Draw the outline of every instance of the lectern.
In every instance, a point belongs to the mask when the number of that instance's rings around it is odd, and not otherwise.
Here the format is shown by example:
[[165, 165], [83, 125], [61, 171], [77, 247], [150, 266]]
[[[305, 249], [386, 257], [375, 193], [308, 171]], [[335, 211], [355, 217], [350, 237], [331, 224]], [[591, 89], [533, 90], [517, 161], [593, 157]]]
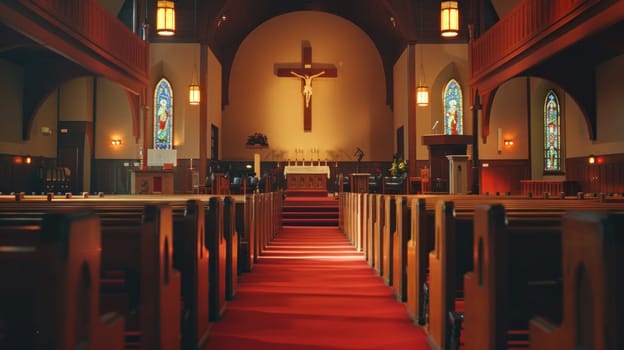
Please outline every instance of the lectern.
[[472, 143], [473, 135], [453, 135], [435, 134], [433, 135], [422, 135], [422, 144], [428, 146], [429, 150], [430, 170], [431, 191], [436, 192], [449, 193], [449, 162], [447, 156], [454, 155], [466, 155], [467, 149], [467, 145]]

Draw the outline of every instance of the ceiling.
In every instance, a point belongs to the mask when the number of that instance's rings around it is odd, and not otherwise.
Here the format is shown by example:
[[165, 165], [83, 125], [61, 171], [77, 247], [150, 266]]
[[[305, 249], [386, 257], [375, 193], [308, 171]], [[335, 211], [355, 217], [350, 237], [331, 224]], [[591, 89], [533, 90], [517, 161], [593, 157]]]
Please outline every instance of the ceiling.
[[176, 35], [172, 38], [162, 38], [153, 33], [149, 36], [151, 42], [199, 42], [209, 46], [222, 65], [224, 90], [224, 105], [228, 104], [227, 85], [231, 65], [238, 48], [248, 34], [264, 22], [274, 17], [294, 11], [321, 11], [342, 17], [354, 23], [366, 33], [375, 45], [383, 62], [388, 88], [388, 103], [391, 104], [392, 73], [394, 64], [410, 42], [430, 43], [445, 42], [468, 42], [468, 23], [472, 22], [471, 11], [471, 2], [479, 0], [459, 1], [461, 34], [456, 38], [450, 39], [441, 38], [439, 30], [440, 0], [209, 0], [177, 0], [175, 4], [176, 8]]

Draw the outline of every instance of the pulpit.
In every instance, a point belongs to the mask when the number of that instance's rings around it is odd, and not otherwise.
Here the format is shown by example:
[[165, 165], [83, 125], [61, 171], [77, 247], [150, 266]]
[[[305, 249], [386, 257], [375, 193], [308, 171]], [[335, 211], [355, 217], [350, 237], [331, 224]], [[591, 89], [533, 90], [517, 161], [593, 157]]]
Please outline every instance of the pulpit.
[[351, 173], [351, 192], [356, 193], [365, 193], [369, 192], [369, 179], [371, 175], [370, 173]]
[[449, 155], [447, 157], [449, 165], [449, 194], [466, 194], [468, 191], [468, 155]]
[[468, 144], [472, 144], [473, 135], [453, 135], [436, 134], [432, 135], [422, 135], [422, 144], [428, 146], [429, 151], [430, 169], [430, 184], [432, 192], [436, 192], [449, 193], [449, 177], [450, 179], [448, 156], [455, 155], [466, 155]]

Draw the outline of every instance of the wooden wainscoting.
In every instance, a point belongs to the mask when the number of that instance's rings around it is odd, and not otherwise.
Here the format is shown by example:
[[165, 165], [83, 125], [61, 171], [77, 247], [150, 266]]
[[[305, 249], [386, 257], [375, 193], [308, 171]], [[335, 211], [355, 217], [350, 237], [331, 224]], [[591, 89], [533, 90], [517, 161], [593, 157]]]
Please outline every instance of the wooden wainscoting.
[[588, 193], [624, 193], [624, 154], [613, 154], [611, 155], [595, 155], [595, 164], [589, 164], [588, 157], [567, 158], [566, 162], [566, 179], [576, 181], [581, 184], [581, 191]]
[[530, 179], [530, 169], [528, 160], [481, 160], [481, 180], [480, 184], [481, 188], [481, 193], [494, 193], [498, 192], [502, 194], [509, 192], [512, 194], [521, 194], [520, 180]]

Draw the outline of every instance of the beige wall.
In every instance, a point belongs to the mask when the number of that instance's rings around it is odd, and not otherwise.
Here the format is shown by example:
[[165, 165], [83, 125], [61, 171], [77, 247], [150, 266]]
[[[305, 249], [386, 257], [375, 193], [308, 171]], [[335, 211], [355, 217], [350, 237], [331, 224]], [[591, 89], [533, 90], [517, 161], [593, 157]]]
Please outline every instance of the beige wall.
[[[418, 83], [421, 70], [421, 62], [424, 73], [423, 83], [430, 88], [429, 107], [416, 107], [416, 127], [417, 143], [416, 154], [418, 160], [428, 159], [428, 148], [422, 144], [422, 135], [432, 134], [432, 128], [436, 121], [440, 122], [435, 130], [442, 131], [444, 122], [443, 89], [451, 78], [455, 78], [462, 87], [463, 103], [463, 126], [464, 134], [468, 135], [472, 134], [472, 118], [469, 111], [470, 101], [468, 81], [467, 54], [467, 44], [422, 44], [416, 45], [415, 57], [416, 83]], [[469, 145], [468, 154], [472, 153]], [[408, 140], [406, 131], [406, 145]], [[415, 98], [414, 95], [408, 98]]]
[[[128, 96], [124, 90], [119, 85], [104, 78], [97, 78], [97, 93], [96, 114], [95, 129], [95, 157], [99, 159], [139, 159], [139, 149], [140, 145], [134, 139], [132, 127], [132, 116], [129, 103]], [[118, 139], [122, 141], [122, 145], [112, 145], [111, 140]]]
[[624, 54], [611, 60], [597, 67], [596, 71], [597, 103], [597, 140], [593, 141], [589, 139], [585, 120], [578, 110], [573, 119], [567, 118], [566, 138], [576, 140], [568, 144], [567, 153], [568, 157], [586, 156], [590, 154], [612, 154], [624, 152], [624, 108], [623, 98], [624, 84]]
[[94, 91], [94, 77], [81, 77], [66, 82], [60, 87], [59, 92], [60, 101], [59, 106], [59, 121], [94, 121], [94, 114], [93, 105], [94, 101], [93, 97]]
[[[0, 101], [2, 101], [2, 114], [1, 118], [3, 123], [0, 129], [0, 153], [16, 155], [25, 155], [49, 157], [54, 158], [57, 152], [56, 141], [57, 94], [55, 92], [37, 108], [29, 133], [30, 137], [28, 141], [22, 140], [23, 100], [24, 78], [23, 69], [19, 66], [4, 60], [0, 60], [0, 75], [3, 81], [0, 85]], [[40, 131], [42, 126], [50, 127], [55, 130], [51, 136], [42, 135]]]
[[[483, 143], [482, 137], [479, 137], [479, 158], [488, 160], [507, 159], [528, 159], [529, 149], [529, 136], [527, 88], [528, 83], [527, 78], [522, 77], [509, 80], [499, 87], [491, 106], [489, 135], [486, 143]], [[502, 146], [500, 153], [498, 150], [498, 129], [502, 130], [502, 139], [510, 139], [514, 141], [514, 145], [510, 147]]]
[[[174, 102], [173, 107], [174, 131], [173, 142], [176, 149], [178, 158], [199, 158], [199, 106], [192, 106], [188, 104], [188, 87], [192, 80], [194, 68], [199, 75], [200, 44], [177, 44], [161, 43], [150, 45], [150, 58], [151, 66], [150, 70], [151, 82], [150, 88], [152, 92], [156, 83], [163, 77], [167, 78], [172, 85]], [[153, 118], [153, 110], [152, 103], [150, 103], [150, 118]], [[152, 144], [152, 131], [150, 131], [148, 144]]]
[[[390, 160], [393, 150], [392, 112], [385, 102], [385, 80], [381, 59], [370, 38], [354, 24], [334, 15], [313, 11], [290, 13], [270, 19], [250, 33], [239, 48], [233, 63], [230, 79], [229, 104], [223, 112], [223, 159], [245, 160], [253, 158], [253, 152], [245, 148], [246, 136], [258, 132], [266, 134], [271, 148], [261, 152], [262, 160], [283, 160], [295, 158], [294, 148], [300, 147], [306, 151], [305, 157], [309, 159], [311, 147], [319, 147], [321, 159], [337, 160], [354, 160], [355, 147], [360, 147], [365, 153], [364, 160]], [[312, 63], [334, 64], [338, 70], [338, 78], [318, 78], [313, 81], [312, 116], [312, 132], [303, 132], [303, 111], [302, 84], [300, 79], [276, 77], [275, 64], [301, 64], [302, 40], [307, 40], [312, 44]]]

